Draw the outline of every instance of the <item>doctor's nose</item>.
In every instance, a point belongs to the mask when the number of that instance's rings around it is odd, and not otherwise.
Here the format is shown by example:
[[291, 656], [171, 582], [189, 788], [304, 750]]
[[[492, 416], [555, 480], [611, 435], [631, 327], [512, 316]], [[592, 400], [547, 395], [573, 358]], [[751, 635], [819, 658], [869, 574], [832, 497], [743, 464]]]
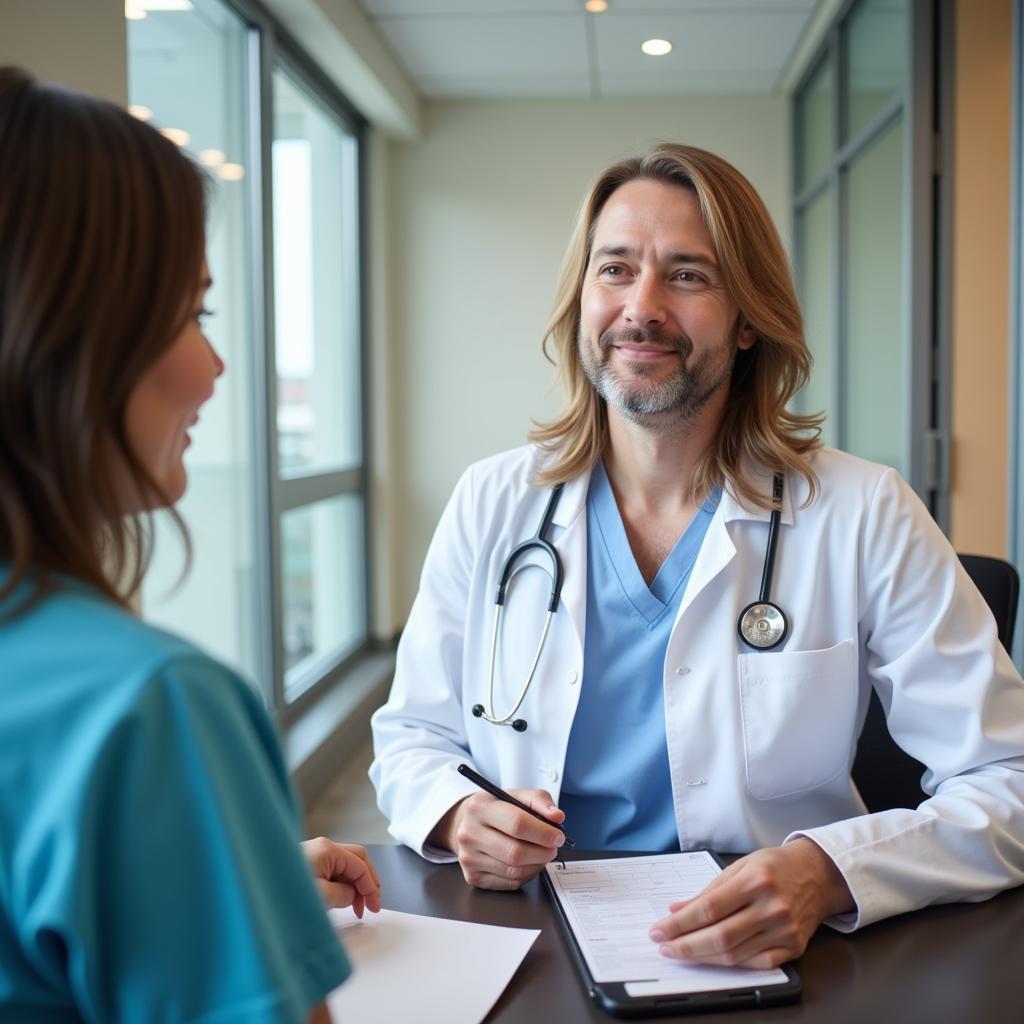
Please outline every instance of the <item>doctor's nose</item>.
[[631, 287], [623, 309], [624, 320], [632, 326], [643, 327], [663, 324], [667, 318], [664, 290], [658, 281], [640, 275]]

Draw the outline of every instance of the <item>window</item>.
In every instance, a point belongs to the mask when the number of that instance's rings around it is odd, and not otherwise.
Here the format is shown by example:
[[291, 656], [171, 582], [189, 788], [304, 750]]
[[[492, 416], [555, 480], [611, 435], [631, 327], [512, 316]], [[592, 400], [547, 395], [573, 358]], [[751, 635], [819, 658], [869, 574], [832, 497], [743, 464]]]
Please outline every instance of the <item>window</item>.
[[935, 449], [942, 439], [942, 414], [934, 382], [943, 367], [936, 326], [935, 302], [938, 172], [932, 161], [938, 145], [935, 93], [932, 83], [935, 54], [934, 12], [929, 5], [898, 0], [859, 0], [847, 4], [795, 94], [795, 263], [809, 346], [816, 362], [811, 381], [797, 399], [802, 412], [825, 411], [824, 440], [866, 458], [895, 466], [932, 505], [933, 514], [940, 510], [943, 475]]
[[220, 0], [152, 4], [135, 0], [128, 23], [130, 98], [135, 115], [149, 119], [207, 168], [212, 183], [207, 253], [213, 279], [209, 337], [228, 368], [203, 412], [187, 462], [191, 485], [180, 509], [193, 538], [194, 565], [179, 587], [184, 554], [167, 517], [158, 517], [155, 557], [141, 597], [146, 618], [186, 636], [256, 681], [285, 720], [338, 679], [367, 644], [367, 583], [359, 209], [361, 122], [335, 90], [290, 46], [263, 11]]

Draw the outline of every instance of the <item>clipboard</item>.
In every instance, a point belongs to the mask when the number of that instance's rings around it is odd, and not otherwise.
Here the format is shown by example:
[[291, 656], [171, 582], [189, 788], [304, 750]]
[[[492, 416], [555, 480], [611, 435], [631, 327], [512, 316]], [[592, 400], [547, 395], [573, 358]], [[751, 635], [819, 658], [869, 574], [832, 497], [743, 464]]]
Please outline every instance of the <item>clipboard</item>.
[[[568, 949], [588, 996], [609, 1014], [624, 1019], [767, 1007], [796, 1002], [803, 988], [795, 970], [788, 964], [769, 972], [686, 964], [660, 957], [651, 942], [649, 948], [654, 957], [642, 967], [638, 977], [618, 977], [612, 980], [611, 974], [634, 973], [628, 968], [618, 971], [596, 961], [596, 953], [586, 954], [595, 944], [576, 934], [580, 924], [579, 897], [567, 892], [564, 879], [555, 876], [564, 870], [581, 875], [594, 869], [596, 878], [604, 879], [606, 867], [626, 888], [634, 878], [641, 880], [662, 870], [665, 883], [670, 885], [673, 877], [669, 868], [712, 872], [711, 878], [725, 866], [718, 857], [706, 850], [690, 853], [567, 860], [564, 865], [548, 864], [542, 874], [542, 884], [554, 908]], [[599, 909], [605, 899], [609, 913], [623, 909], [622, 894], [611, 890], [607, 897], [587, 893], [583, 898], [587, 906]], [[689, 862], [665, 863], [671, 858], [690, 858]], [[647, 977], [651, 965], [659, 977]], [[674, 898], [683, 898], [687, 893], [679, 891]], [[649, 942], [644, 928], [643, 939]]]

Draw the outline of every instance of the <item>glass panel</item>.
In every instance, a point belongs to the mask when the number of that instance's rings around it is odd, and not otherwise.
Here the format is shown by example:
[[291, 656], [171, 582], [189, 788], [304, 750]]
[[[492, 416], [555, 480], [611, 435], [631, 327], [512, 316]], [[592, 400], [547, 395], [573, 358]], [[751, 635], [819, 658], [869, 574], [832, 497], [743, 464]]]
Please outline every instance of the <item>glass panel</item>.
[[252, 678], [261, 679], [255, 515], [252, 336], [250, 312], [254, 305], [247, 269], [252, 253], [246, 218], [247, 91], [246, 54], [247, 27], [220, 0], [194, 0], [189, 10], [149, 11], [147, 18], [128, 21], [129, 98], [135, 113], [165, 130], [174, 130], [181, 145], [207, 166], [212, 184], [207, 250], [214, 283], [206, 303], [217, 314], [208, 321], [207, 335], [227, 365], [227, 374], [217, 382], [215, 396], [204, 408], [186, 459], [190, 487], [178, 508], [191, 529], [195, 553], [191, 571], [181, 587], [173, 589], [183, 566], [183, 553], [166, 516], [158, 517], [155, 556], [140, 597], [145, 618], [186, 636]]
[[358, 277], [356, 239], [356, 143], [318, 100], [280, 68], [274, 71], [273, 210], [276, 348], [278, 408], [279, 462], [281, 476], [353, 467], [361, 463], [360, 364], [357, 321]]
[[843, 382], [846, 414], [845, 448], [854, 453], [896, 467], [906, 476], [909, 468], [904, 461], [903, 427], [905, 416], [906, 389], [904, 368], [905, 334], [903, 312], [903, 120], [900, 116], [850, 167], [848, 178], [848, 212], [849, 234], [846, 329], [846, 374]]
[[282, 518], [282, 573], [285, 664], [285, 700], [290, 701], [315, 681], [324, 661], [339, 658], [359, 645], [366, 636], [365, 607], [366, 603], [363, 496], [347, 494], [286, 512]]
[[837, 444], [835, 413], [833, 407], [833, 384], [836, 372], [836, 340], [833, 327], [833, 312], [835, 304], [834, 269], [834, 241], [831, 228], [832, 187], [824, 190], [797, 215], [798, 249], [800, 258], [799, 289], [807, 342], [815, 361], [810, 381], [799, 395], [799, 411], [806, 413], [826, 412], [828, 416], [823, 427], [823, 440], [830, 445]]
[[847, 84], [844, 139], [854, 137], [893, 95], [903, 93], [906, 70], [907, 17], [905, 0], [859, 0], [846, 25], [845, 37], [849, 80]]
[[796, 112], [798, 128], [798, 188], [813, 181], [828, 170], [834, 146], [833, 68], [831, 59], [827, 54], [797, 97]]

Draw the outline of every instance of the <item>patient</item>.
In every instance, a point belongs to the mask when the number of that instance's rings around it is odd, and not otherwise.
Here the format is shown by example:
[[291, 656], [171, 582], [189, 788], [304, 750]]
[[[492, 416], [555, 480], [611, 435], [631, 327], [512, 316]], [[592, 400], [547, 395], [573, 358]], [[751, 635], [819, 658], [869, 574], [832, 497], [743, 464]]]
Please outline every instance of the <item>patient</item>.
[[279, 1022], [329, 1019], [322, 999], [350, 970], [325, 913], [324, 904], [380, 910], [379, 878], [362, 849], [318, 839], [300, 848], [300, 816], [272, 725], [253, 690], [233, 673], [184, 641], [143, 624], [130, 609], [148, 561], [149, 511], [174, 505], [187, 487], [183, 458], [190, 431], [224, 367], [201, 331], [206, 288], [203, 177], [171, 142], [116, 107], [0, 67], [0, 1019], [30, 1020]]

